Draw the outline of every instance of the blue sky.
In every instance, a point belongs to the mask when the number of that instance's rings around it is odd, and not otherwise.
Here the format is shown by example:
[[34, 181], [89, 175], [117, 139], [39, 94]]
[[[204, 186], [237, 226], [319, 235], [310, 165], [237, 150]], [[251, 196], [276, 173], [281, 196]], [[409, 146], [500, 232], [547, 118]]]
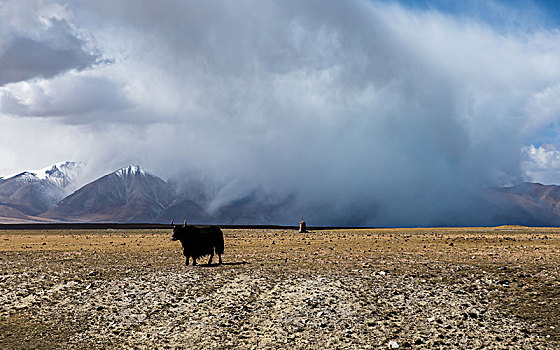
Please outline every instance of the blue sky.
[[[433, 10], [459, 17], [472, 17], [477, 18], [497, 28], [503, 29], [507, 30], [517, 26], [537, 27], [542, 26], [550, 28], [556, 28], [560, 23], [560, 2], [552, 0], [537, 1], [525, 0], [510, 0], [506, 1], [500, 0], [491, 1], [479, 0], [431, 0], [427, 1], [421, 0], [403, 0], [399, 2], [410, 9]], [[390, 4], [393, 1], [385, 1]]]

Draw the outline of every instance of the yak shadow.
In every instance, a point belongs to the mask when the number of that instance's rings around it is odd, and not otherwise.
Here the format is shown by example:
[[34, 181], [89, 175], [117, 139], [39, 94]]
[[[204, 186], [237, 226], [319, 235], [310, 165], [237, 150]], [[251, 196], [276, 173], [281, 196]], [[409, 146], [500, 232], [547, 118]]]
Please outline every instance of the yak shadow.
[[[221, 264], [222, 265], [227, 266], [232, 266], [249, 264], [251, 263], [244, 261], [240, 261], [242, 262], [226, 262]], [[210, 264], [197, 264], [197, 267], [216, 267], [220, 266], [220, 264], [218, 263], [212, 263]]]

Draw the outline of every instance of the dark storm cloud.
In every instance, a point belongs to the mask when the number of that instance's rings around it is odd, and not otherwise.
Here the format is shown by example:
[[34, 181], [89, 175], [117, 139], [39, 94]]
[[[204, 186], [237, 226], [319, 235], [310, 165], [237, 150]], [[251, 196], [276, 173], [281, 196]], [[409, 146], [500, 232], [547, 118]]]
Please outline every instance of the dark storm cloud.
[[69, 25], [63, 20], [51, 19], [48, 28], [41, 32], [39, 38], [32, 38], [20, 35], [25, 33], [16, 33], [0, 46], [0, 86], [9, 83], [17, 82], [34, 78], [49, 78], [72, 69], [82, 70], [101, 60], [100, 54], [87, 51], [85, 47], [85, 42], [75, 35]]

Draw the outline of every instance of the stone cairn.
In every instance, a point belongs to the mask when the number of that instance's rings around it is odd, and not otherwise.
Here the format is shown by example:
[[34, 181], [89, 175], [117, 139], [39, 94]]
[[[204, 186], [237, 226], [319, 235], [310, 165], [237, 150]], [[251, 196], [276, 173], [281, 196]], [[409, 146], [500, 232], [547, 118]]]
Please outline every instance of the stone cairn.
[[299, 224], [299, 232], [302, 233], [306, 233], [307, 231], [306, 226], [306, 222], [305, 222], [303, 217], [302, 216], [302, 220]]

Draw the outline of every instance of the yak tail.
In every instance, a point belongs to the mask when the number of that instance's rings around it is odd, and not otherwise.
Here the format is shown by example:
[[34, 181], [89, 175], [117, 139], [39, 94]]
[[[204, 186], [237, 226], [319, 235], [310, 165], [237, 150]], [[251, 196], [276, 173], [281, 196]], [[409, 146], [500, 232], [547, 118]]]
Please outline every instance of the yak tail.
[[216, 245], [215, 250], [217, 254], [222, 255], [224, 252], [224, 240], [223, 233], [221, 229], [217, 228], [216, 236]]

